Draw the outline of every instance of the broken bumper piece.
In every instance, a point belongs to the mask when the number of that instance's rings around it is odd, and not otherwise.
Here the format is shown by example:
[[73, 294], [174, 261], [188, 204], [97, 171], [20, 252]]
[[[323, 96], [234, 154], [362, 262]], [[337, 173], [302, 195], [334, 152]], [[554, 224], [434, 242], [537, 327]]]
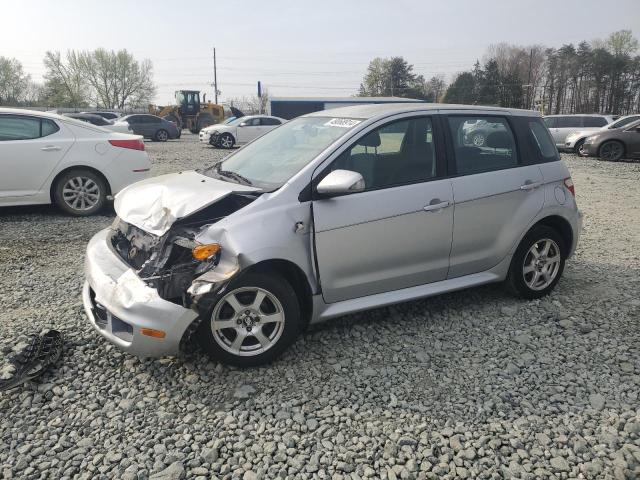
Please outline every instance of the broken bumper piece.
[[83, 300], [85, 311], [92, 325], [101, 335], [124, 351], [143, 357], [156, 357], [178, 354], [182, 337], [197, 316], [196, 312], [161, 298], [156, 290], [146, 285], [126, 263], [114, 251], [109, 238], [110, 230], [106, 228], [94, 236], [88, 244], [85, 265], [86, 280], [83, 291]]

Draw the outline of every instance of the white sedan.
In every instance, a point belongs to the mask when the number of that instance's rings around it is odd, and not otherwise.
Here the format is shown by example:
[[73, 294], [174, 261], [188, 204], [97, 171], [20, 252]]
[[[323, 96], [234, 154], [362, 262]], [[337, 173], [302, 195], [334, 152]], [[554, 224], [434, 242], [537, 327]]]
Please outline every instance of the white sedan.
[[235, 145], [242, 145], [247, 143], [275, 128], [287, 120], [278, 117], [261, 115], [252, 115], [237, 118], [227, 123], [212, 125], [203, 129], [199, 133], [199, 140], [204, 143], [223, 148], [231, 148]]
[[65, 212], [80, 216], [90, 215], [99, 211], [108, 199], [126, 186], [147, 177], [150, 169], [150, 162], [141, 136], [112, 132], [78, 120], [54, 114], [27, 110], [0, 108], [0, 206], [6, 206], [54, 203]]

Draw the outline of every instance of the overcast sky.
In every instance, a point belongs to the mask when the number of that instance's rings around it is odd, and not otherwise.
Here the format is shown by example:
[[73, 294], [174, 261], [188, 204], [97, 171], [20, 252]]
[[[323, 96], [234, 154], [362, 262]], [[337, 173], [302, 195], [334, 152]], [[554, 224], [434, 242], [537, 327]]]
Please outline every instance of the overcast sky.
[[87, 49], [127, 49], [140, 59], [149, 58], [153, 61], [158, 103], [170, 102], [176, 89], [199, 89], [211, 96], [213, 77], [213, 46], [217, 48], [219, 88], [223, 99], [255, 94], [257, 80], [261, 80], [273, 96], [347, 96], [356, 93], [369, 61], [376, 56], [402, 56], [427, 78], [443, 72], [448, 80], [457, 72], [471, 67], [490, 44], [504, 41], [521, 45], [538, 44], [557, 47], [565, 43], [603, 38], [615, 30], [630, 29], [640, 39], [640, 0], [439, 0], [209, 0], [205, 1], [145, 0], [0, 0], [0, 55], [18, 58], [35, 80], [41, 80], [43, 72], [42, 59], [46, 50]]

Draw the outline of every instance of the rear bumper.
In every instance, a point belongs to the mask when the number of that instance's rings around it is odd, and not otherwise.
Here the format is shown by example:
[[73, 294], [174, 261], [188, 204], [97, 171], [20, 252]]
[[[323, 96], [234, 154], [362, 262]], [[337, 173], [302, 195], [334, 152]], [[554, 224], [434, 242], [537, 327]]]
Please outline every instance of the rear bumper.
[[[109, 238], [110, 229], [105, 229], [96, 234], [88, 244], [85, 262], [85, 272], [86, 280], [83, 290], [83, 303], [88, 320], [98, 333], [122, 350], [143, 357], [156, 357], [168, 355], [176, 355], [179, 351], [182, 338], [189, 325], [196, 319], [197, 313], [161, 298], [156, 290], [146, 285], [135, 273], [112, 249]], [[165, 332], [164, 338], [157, 338], [143, 335], [140, 330], [146, 328]]]

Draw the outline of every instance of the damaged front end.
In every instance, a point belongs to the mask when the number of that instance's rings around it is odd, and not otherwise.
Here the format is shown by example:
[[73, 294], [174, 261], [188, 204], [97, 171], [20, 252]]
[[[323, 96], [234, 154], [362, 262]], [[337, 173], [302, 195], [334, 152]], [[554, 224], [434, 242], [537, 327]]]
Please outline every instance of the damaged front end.
[[239, 269], [236, 256], [225, 251], [219, 246], [210, 250], [210, 255], [196, 255], [197, 237], [205, 229], [254, 201], [261, 194], [256, 192], [231, 193], [220, 200], [174, 222], [164, 234], [158, 235], [146, 231], [118, 217], [112, 226], [111, 244], [121, 259], [129, 265], [148, 286], [157, 290], [159, 297], [187, 308], [196, 308], [195, 301], [201, 295], [219, 290]]

